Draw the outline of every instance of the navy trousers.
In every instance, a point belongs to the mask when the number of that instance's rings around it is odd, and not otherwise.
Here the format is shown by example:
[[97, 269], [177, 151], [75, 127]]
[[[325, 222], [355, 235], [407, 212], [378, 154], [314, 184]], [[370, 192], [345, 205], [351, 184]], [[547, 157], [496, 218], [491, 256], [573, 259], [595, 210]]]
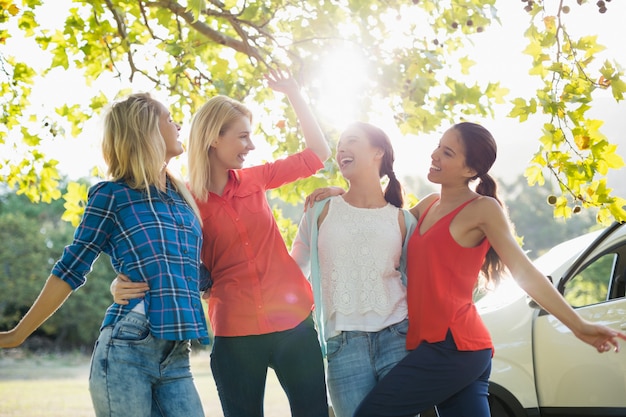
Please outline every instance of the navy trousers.
[[354, 416], [359, 417], [412, 417], [436, 406], [440, 417], [489, 417], [488, 392], [488, 380], [490, 376], [492, 349], [476, 351], [459, 351], [449, 330], [446, 339], [437, 343], [422, 343], [395, 366], [375, 387], [361, 403]]
[[215, 337], [211, 358], [211, 367], [225, 417], [264, 417], [264, 395], [267, 371], [269, 367], [273, 368], [279, 381], [287, 396], [293, 417], [328, 417], [328, 408], [323, 359], [312, 317], [311, 316], [293, 329], [261, 335], [230, 337]]

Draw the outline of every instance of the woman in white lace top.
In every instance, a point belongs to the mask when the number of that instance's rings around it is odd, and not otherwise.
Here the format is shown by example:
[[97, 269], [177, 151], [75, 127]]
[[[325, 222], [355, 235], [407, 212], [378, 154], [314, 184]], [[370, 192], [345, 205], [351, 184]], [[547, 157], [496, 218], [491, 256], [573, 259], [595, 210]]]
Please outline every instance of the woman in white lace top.
[[[406, 355], [405, 338], [408, 325], [407, 318], [405, 263], [406, 243], [415, 225], [415, 219], [403, 206], [402, 190], [393, 170], [394, 155], [389, 137], [380, 129], [364, 122], [355, 122], [343, 132], [337, 146], [337, 159], [340, 170], [350, 186], [345, 194], [317, 202], [304, 214], [291, 254], [311, 281], [315, 298], [316, 318], [322, 349], [326, 354], [328, 363], [327, 380], [331, 400], [336, 417], [351, 417], [362, 399], [393, 366]], [[386, 176], [389, 182], [383, 191], [381, 179]]]

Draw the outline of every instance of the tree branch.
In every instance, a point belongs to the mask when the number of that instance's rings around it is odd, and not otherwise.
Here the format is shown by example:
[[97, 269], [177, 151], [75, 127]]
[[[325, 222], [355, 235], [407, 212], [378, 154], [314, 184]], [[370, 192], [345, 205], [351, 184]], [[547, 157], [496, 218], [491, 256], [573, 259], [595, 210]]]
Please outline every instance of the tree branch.
[[161, 7], [169, 9], [173, 13], [186, 21], [188, 25], [209, 39], [217, 43], [225, 46], [242, 53], [261, 62], [266, 62], [258, 50], [250, 45], [244, 42], [225, 35], [222, 33], [213, 29], [206, 24], [195, 19], [192, 13], [187, 11], [185, 7], [176, 2], [168, 0], [160, 0], [155, 2], [147, 2], [146, 4], [153, 7]]

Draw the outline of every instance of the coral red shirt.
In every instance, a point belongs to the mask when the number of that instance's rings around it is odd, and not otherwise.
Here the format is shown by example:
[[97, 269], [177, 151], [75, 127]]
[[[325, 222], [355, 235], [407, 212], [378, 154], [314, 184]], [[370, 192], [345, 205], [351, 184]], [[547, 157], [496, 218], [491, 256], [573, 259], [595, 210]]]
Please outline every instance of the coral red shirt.
[[407, 334], [407, 349], [414, 349], [423, 341], [434, 343], [444, 341], [449, 328], [459, 351], [472, 351], [493, 348], [490, 335], [478, 313], [473, 302], [473, 291], [490, 244], [485, 238], [478, 246], [467, 248], [460, 246], [449, 233], [450, 224], [457, 213], [474, 199], [464, 203], [442, 218], [421, 235], [419, 230], [422, 222], [431, 205], [420, 219], [416, 229], [408, 243], [407, 270], [407, 299], [409, 311], [409, 328]]
[[289, 254], [266, 198], [266, 190], [276, 188], [301, 178], [310, 176], [322, 168], [323, 164], [313, 151], [308, 149], [284, 159], [254, 167], [231, 171], [229, 180], [221, 196], [211, 193], [206, 202], [197, 201], [203, 219], [203, 239], [202, 260], [211, 273], [213, 284], [208, 302], [209, 318], [215, 336], [240, 336], [265, 334], [294, 328], [310, 314], [313, 307], [313, 299], [310, 285], [297, 264]]

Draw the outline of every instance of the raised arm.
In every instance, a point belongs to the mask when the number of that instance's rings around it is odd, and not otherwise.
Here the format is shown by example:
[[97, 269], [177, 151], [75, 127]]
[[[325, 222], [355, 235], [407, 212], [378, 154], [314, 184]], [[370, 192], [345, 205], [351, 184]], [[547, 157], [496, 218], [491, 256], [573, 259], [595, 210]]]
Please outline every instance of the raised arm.
[[0, 347], [9, 348], [19, 346], [60, 307], [71, 294], [72, 290], [69, 284], [54, 275], [50, 275], [39, 295], [29, 310], [15, 327], [11, 330], [4, 332], [0, 332]]
[[286, 94], [296, 114], [302, 130], [307, 148], [310, 148], [319, 157], [321, 161], [325, 161], [331, 156], [331, 150], [315, 117], [311, 109], [305, 100], [295, 79], [285, 72], [281, 70], [271, 70], [266, 77], [269, 86], [274, 90]]

